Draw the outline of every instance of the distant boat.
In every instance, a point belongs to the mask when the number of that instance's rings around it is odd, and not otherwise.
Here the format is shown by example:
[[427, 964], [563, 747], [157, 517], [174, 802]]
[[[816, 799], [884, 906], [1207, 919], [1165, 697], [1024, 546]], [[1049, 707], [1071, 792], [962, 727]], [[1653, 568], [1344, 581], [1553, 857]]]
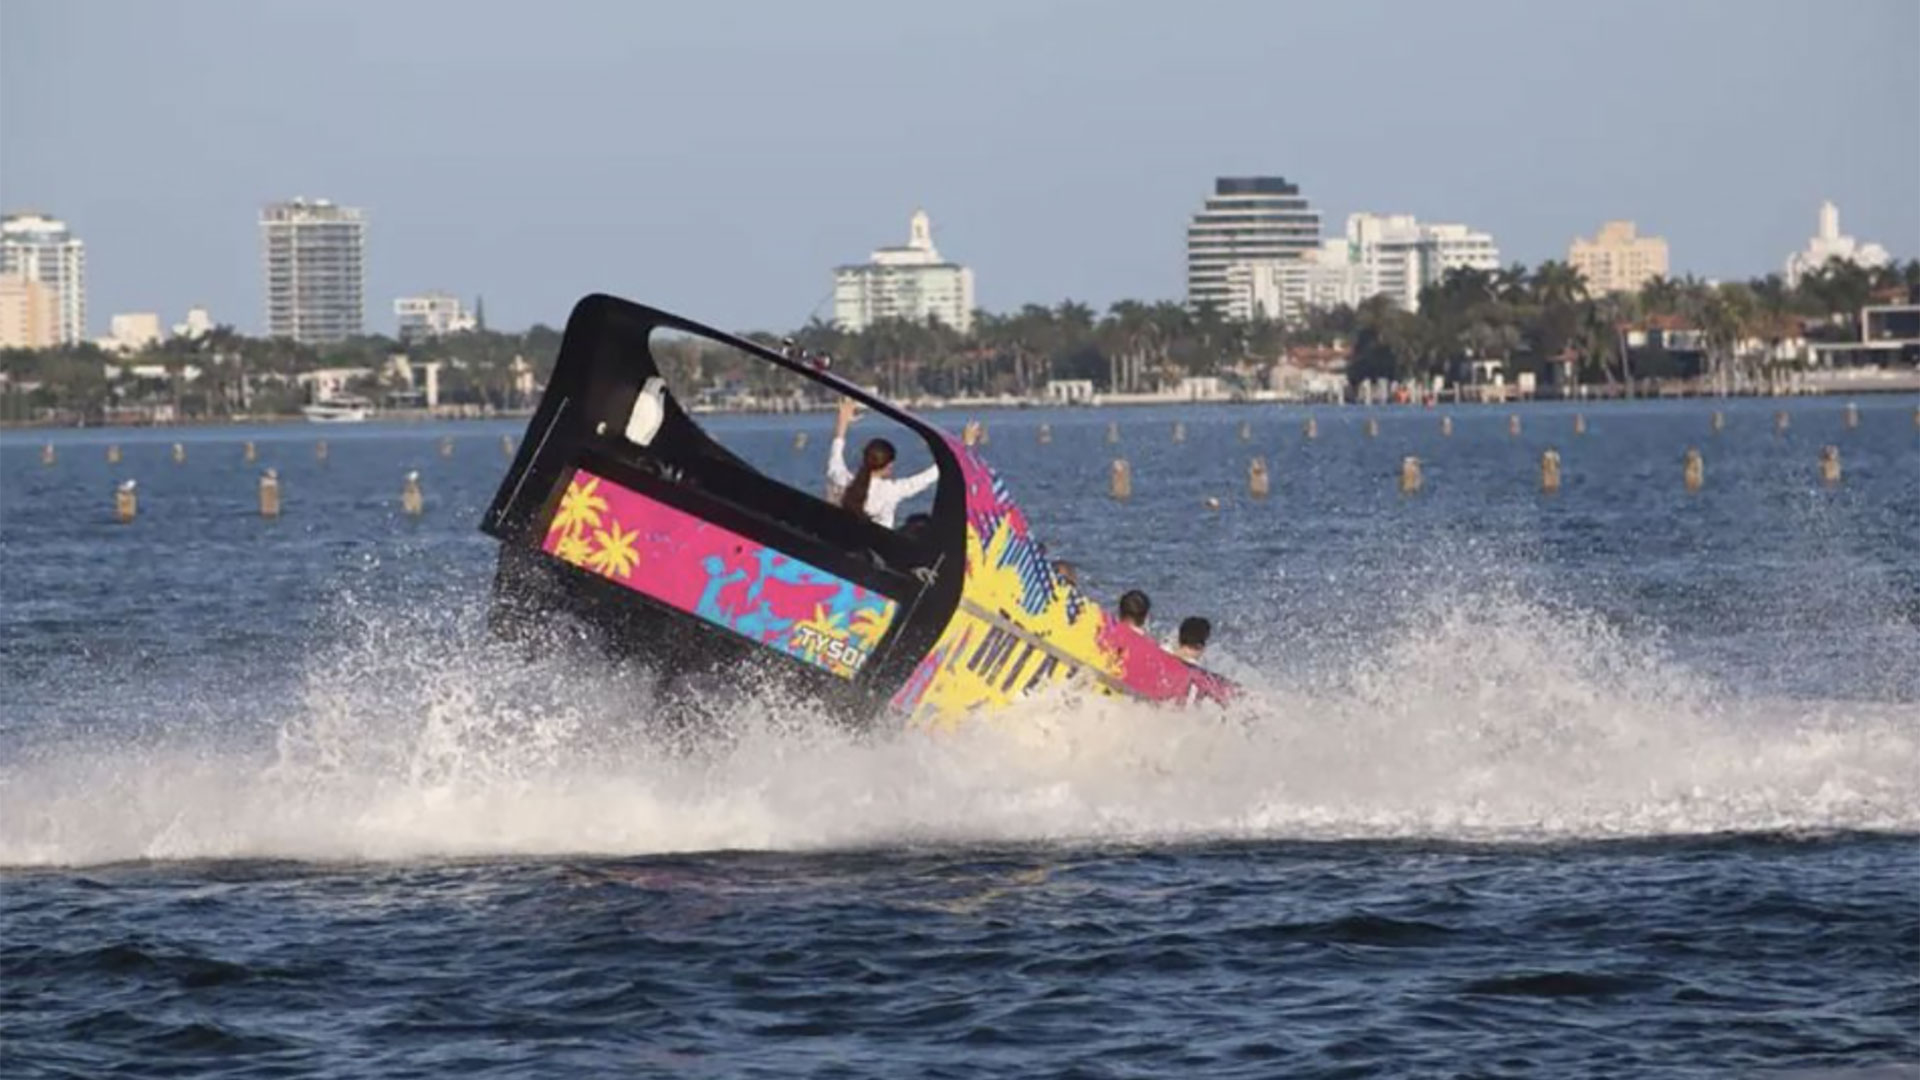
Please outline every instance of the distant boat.
[[331, 423], [363, 422], [370, 418], [373, 409], [372, 403], [365, 398], [342, 396], [317, 401], [301, 407], [301, 412], [310, 422]]

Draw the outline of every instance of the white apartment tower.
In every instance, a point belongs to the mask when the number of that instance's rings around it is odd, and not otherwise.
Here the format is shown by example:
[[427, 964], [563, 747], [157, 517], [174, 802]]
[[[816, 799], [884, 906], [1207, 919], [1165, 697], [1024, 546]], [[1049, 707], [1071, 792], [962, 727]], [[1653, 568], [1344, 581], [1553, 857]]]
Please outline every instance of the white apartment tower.
[[1229, 265], [1225, 278], [1227, 299], [1222, 308], [1230, 319], [1268, 318], [1294, 323], [1308, 310], [1357, 305], [1371, 297], [1385, 295], [1406, 311], [1417, 311], [1422, 290], [1440, 282], [1450, 270], [1469, 269], [1491, 272], [1500, 268], [1499, 251], [1491, 236], [1460, 224], [1421, 223], [1412, 216], [1357, 213], [1347, 219], [1344, 239], [1331, 239], [1290, 257], [1242, 260]]
[[338, 206], [327, 200], [295, 199], [265, 206], [260, 217], [267, 312], [266, 334], [309, 344], [333, 342], [362, 333], [364, 306], [364, 264], [365, 222], [360, 209]]
[[87, 329], [84, 242], [73, 236], [65, 222], [30, 211], [0, 217], [0, 274], [37, 282], [51, 292], [55, 313], [53, 337], [58, 344], [76, 344], [84, 341]]
[[1214, 193], [1192, 217], [1187, 230], [1187, 299], [1190, 306], [1210, 305], [1224, 314], [1234, 303], [1227, 279], [1229, 267], [1237, 263], [1298, 260], [1320, 245], [1320, 216], [1300, 194], [1297, 186], [1280, 177], [1222, 177], [1215, 180]]
[[848, 331], [861, 332], [880, 320], [902, 319], [919, 323], [931, 317], [964, 334], [971, 331], [974, 306], [974, 283], [971, 269], [942, 260], [933, 242], [930, 219], [924, 210], [916, 210], [910, 221], [909, 236], [906, 246], [875, 249], [866, 264], [845, 265], [835, 268], [834, 317], [836, 324]]
[[1824, 269], [1828, 262], [1838, 259], [1868, 269], [1875, 269], [1889, 265], [1890, 255], [1880, 244], [1858, 242], [1854, 237], [1840, 233], [1839, 209], [1832, 201], [1824, 201], [1820, 207], [1816, 235], [1809, 240], [1806, 248], [1789, 256], [1785, 264], [1785, 277], [1788, 287], [1797, 287], [1803, 278]]

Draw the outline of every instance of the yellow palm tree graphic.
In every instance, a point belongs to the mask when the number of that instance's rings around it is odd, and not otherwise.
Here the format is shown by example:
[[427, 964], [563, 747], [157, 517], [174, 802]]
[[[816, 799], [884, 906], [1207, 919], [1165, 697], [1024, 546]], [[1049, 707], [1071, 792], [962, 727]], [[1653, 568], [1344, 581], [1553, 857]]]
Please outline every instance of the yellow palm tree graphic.
[[594, 540], [599, 546], [586, 557], [586, 565], [608, 577], [630, 578], [633, 570], [639, 563], [639, 554], [634, 546], [637, 538], [637, 530], [623, 532], [619, 521], [610, 521], [607, 529], [599, 529], [594, 532]]
[[868, 608], [864, 608], [856, 612], [850, 629], [853, 637], [865, 650], [871, 651], [876, 645], [887, 629], [889, 620], [885, 611]]
[[575, 566], [584, 565], [591, 554], [593, 549], [586, 539], [575, 533], [569, 532], [561, 537], [555, 546], [554, 554], [563, 560]]
[[[817, 662], [823, 657], [830, 642], [847, 640], [847, 632], [840, 624], [839, 616], [828, 613], [823, 605], [816, 605], [813, 616], [796, 625], [794, 639], [799, 643], [801, 655], [806, 659]], [[811, 634], [799, 634], [799, 630], [810, 630]]]
[[550, 525], [549, 532], [564, 531], [572, 534], [586, 528], [598, 529], [601, 524], [601, 513], [607, 510], [608, 505], [605, 499], [595, 493], [601, 478], [591, 477], [584, 482], [570, 481], [558, 511]]

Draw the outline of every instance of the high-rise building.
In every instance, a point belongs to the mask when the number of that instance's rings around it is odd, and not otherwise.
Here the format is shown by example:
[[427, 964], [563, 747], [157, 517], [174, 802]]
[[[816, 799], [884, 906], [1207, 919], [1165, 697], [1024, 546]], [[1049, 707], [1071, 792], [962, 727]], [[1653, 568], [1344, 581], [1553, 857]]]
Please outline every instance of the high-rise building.
[[398, 323], [398, 338], [403, 342], [473, 331], [478, 325], [476, 315], [466, 309], [459, 298], [443, 292], [430, 292], [419, 296], [402, 297], [395, 300], [394, 309]]
[[56, 309], [56, 343], [77, 344], [86, 338], [85, 243], [73, 236], [65, 222], [30, 211], [0, 217], [0, 275], [14, 275], [40, 282], [51, 291]]
[[874, 249], [868, 263], [842, 266], [835, 268], [834, 321], [843, 329], [858, 332], [883, 319], [902, 319], [919, 322], [931, 317], [963, 333], [971, 332], [974, 307], [974, 283], [971, 269], [942, 260], [932, 241], [930, 218], [923, 210], [916, 210], [910, 221], [909, 237], [906, 246]]
[[17, 349], [44, 349], [59, 344], [60, 312], [57, 293], [41, 281], [24, 275], [7, 273], [0, 275], [0, 348]]
[[1263, 319], [1297, 324], [1309, 310], [1357, 305], [1368, 296], [1368, 278], [1363, 267], [1353, 261], [1348, 243], [1343, 239], [1332, 239], [1296, 258], [1234, 262], [1227, 271], [1229, 297], [1225, 310], [1226, 318], [1237, 321]]
[[1789, 256], [1785, 265], [1785, 276], [1788, 287], [1797, 287], [1803, 277], [1823, 269], [1830, 261], [1839, 260], [1869, 269], [1884, 267], [1890, 262], [1890, 255], [1881, 245], [1870, 243], [1862, 244], [1853, 237], [1840, 233], [1839, 210], [1832, 201], [1824, 201], [1820, 207], [1816, 235], [1809, 240], [1806, 248]]
[[1417, 311], [1422, 290], [1440, 282], [1448, 272], [1459, 269], [1498, 270], [1500, 254], [1491, 236], [1459, 224], [1423, 224], [1410, 215], [1379, 215], [1360, 213], [1348, 217], [1344, 239], [1332, 239], [1291, 258], [1237, 261], [1228, 268], [1225, 311], [1230, 319], [1262, 317], [1294, 323], [1309, 309], [1358, 304], [1371, 297], [1385, 294], [1404, 310]]
[[1222, 177], [1215, 180], [1214, 192], [1190, 221], [1187, 232], [1187, 298], [1190, 306], [1210, 305], [1225, 314], [1233, 299], [1227, 280], [1228, 268], [1236, 263], [1299, 259], [1320, 244], [1320, 215], [1299, 192], [1298, 186], [1280, 177]]
[[269, 336], [290, 338], [307, 345], [332, 342], [361, 334], [364, 314], [364, 258], [365, 222], [359, 209], [334, 205], [331, 201], [296, 199], [264, 206], [260, 219]]
[[1473, 230], [1465, 224], [1424, 224], [1423, 275], [1425, 285], [1437, 284], [1451, 271], [1468, 269], [1491, 273], [1501, 268], [1499, 249], [1490, 234]]
[[1411, 215], [1379, 215], [1358, 212], [1348, 217], [1346, 233], [1351, 260], [1362, 269], [1365, 296], [1386, 295], [1405, 311], [1418, 311], [1421, 291], [1440, 282], [1451, 270], [1470, 269], [1491, 272], [1500, 268], [1499, 252], [1491, 236], [1460, 224], [1421, 223]]
[[1637, 235], [1636, 224], [1630, 221], [1612, 221], [1604, 224], [1592, 240], [1577, 237], [1569, 247], [1568, 263], [1584, 277], [1591, 295], [1636, 291], [1654, 277], [1667, 277], [1669, 270], [1667, 242], [1661, 237]]

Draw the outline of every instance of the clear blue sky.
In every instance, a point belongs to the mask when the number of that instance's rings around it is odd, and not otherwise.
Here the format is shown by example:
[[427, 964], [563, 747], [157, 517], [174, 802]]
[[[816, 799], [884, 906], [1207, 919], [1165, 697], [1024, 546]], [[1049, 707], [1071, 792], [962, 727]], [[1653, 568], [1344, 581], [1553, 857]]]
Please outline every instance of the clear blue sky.
[[436, 288], [485, 297], [492, 325], [559, 324], [578, 295], [604, 289], [734, 328], [798, 326], [830, 292], [830, 267], [902, 238], [915, 205], [929, 209], [943, 253], [975, 268], [982, 306], [1181, 296], [1184, 225], [1218, 174], [1277, 173], [1299, 182], [1335, 232], [1351, 210], [1402, 211], [1491, 230], [1509, 261], [1563, 257], [1569, 239], [1617, 216], [1670, 239], [1676, 273], [1742, 277], [1774, 270], [1812, 231], [1819, 200], [1836, 199], [1846, 231], [1910, 257], [1920, 250], [1920, 4], [1912, 0], [1609, 0], [1605, 2], [1045, 2], [1018, 0], [716, 4], [325, 0], [319, 2], [0, 0], [0, 204], [64, 216], [89, 243], [90, 313], [97, 331], [113, 311], [158, 310], [171, 322], [194, 302], [248, 331], [262, 324], [256, 216], [261, 203], [298, 194], [363, 206], [369, 215], [368, 329], [391, 332], [394, 296]]

